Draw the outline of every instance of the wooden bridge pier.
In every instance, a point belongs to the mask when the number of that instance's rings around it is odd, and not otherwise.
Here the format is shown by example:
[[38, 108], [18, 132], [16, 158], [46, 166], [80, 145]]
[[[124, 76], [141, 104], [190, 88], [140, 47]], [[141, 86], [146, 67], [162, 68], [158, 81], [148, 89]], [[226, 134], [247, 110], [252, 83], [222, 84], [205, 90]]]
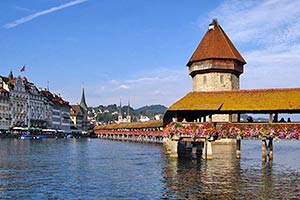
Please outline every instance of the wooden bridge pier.
[[[271, 162], [273, 161], [273, 138], [271, 137], [269, 138], [263, 138], [262, 141], [262, 162], [264, 163], [268, 161]], [[267, 139], [269, 140], [268, 145], [267, 143]]]
[[241, 137], [237, 137], [236, 144], [236, 158], [239, 159], [241, 158]]
[[170, 138], [166, 137], [165, 139], [164, 137], [164, 144], [166, 149], [166, 153], [171, 157], [175, 158], [179, 157], [192, 158], [201, 158], [205, 160], [211, 160], [213, 157], [212, 145], [212, 141], [209, 141], [208, 138], [204, 137], [199, 138], [183, 137], [179, 137], [176, 135], [174, 135]]

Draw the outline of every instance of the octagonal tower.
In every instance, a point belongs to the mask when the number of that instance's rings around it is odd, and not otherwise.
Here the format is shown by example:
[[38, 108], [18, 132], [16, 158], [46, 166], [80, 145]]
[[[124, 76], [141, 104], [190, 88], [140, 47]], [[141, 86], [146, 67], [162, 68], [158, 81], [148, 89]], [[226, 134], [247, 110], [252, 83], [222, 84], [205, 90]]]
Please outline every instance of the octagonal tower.
[[239, 76], [243, 73], [243, 67], [246, 62], [235, 47], [221, 27], [215, 18], [210, 25], [206, 33], [198, 46], [187, 64], [190, 74], [193, 80], [193, 91], [213, 91], [232, 90], [236, 90], [240, 88], [239, 80]]

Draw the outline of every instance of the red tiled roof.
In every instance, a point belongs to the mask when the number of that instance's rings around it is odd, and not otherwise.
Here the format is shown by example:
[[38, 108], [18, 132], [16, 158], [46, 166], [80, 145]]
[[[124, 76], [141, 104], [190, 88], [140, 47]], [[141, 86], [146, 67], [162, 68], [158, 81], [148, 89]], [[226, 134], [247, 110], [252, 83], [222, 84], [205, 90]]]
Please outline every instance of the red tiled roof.
[[229, 38], [223, 30], [216, 20], [213, 20], [212, 24], [210, 24], [211, 29], [210, 27], [209, 29], [206, 33], [198, 46], [187, 64], [187, 66], [192, 66], [190, 65], [194, 62], [210, 59], [229, 59], [236, 60], [244, 64], [246, 64], [246, 62], [235, 47]]
[[80, 105], [76, 104], [78, 105], [71, 105], [71, 107], [70, 112], [71, 110], [70, 115], [75, 116], [80, 115], [78, 114], [82, 115], [81, 110], [81, 109]]
[[63, 98], [55, 94], [53, 94], [49, 91], [42, 90], [41, 92], [45, 95], [43, 96], [45, 96], [50, 100], [53, 102], [56, 102], [62, 105], [69, 105], [69, 102], [62, 99]]

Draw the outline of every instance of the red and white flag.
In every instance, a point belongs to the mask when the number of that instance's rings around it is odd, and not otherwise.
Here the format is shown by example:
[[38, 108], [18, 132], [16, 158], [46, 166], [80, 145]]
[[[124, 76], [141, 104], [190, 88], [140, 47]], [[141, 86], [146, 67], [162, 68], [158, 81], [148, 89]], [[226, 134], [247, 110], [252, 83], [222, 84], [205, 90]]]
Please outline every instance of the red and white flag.
[[25, 64], [20, 70], [20, 72], [25, 72]]

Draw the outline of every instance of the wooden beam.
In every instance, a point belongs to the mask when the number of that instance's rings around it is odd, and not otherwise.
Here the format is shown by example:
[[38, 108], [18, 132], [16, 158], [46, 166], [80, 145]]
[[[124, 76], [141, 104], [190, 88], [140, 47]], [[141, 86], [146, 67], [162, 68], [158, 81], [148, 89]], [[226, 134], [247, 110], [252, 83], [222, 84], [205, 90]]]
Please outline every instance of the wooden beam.
[[272, 161], [273, 159], [273, 138], [271, 138], [269, 139], [268, 148], [268, 153], [269, 161]]
[[267, 160], [267, 145], [265, 137], [263, 140], [262, 138], [262, 161], [264, 164]]
[[241, 140], [239, 137], [236, 141], [236, 158], [239, 159], [241, 158]]

